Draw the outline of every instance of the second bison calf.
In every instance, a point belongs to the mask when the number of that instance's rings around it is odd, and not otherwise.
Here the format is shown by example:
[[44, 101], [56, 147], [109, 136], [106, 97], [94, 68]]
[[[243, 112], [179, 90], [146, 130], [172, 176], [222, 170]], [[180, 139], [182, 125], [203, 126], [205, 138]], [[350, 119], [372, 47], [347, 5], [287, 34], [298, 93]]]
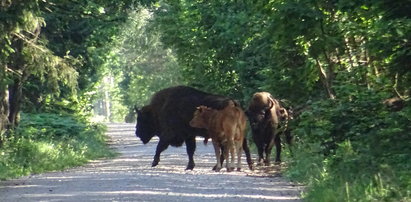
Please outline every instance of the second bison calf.
[[197, 128], [202, 128], [207, 129], [209, 135], [212, 139], [213, 144], [217, 161], [216, 170], [218, 172], [221, 168], [221, 148], [224, 147], [224, 157], [226, 161], [227, 172], [234, 170], [235, 153], [237, 157], [237, 171], [241, 171], [241, 159], [242, 147], [244, 139], [244, 135], [246, 124], [246, 118], [243, 110], [236, 106], [234, 102], [232, 102], [222, 110], [213, 109], [206, 106], [201, 106], [197, 107], [192, 120], [190, 122], [190, 126]]

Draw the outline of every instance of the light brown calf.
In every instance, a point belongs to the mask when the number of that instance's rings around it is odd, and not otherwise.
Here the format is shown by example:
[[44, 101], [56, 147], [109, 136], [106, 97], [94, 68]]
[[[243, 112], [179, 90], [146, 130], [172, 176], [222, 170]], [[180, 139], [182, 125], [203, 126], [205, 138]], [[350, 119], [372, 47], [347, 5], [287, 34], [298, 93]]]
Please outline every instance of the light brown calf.
[[228, 106], [221, 110], [217, 110], [204, 106], [199, 106], [194, 113], [193, 119], [190, 122], [190, 126], [197, 128], [203, 128], [208, 130], [209, 135], [212, 139], [213, 144], [217, 161], [216, 170], [218, 172], [221, 168], [221, 147], [224, 147], [224, 157], [226, 160], [227, 171], [231, 171], [234, 169], [235, 153], [237, 154], [237, 171], [241, 171], [241, 159], [242, 147], [244, 139], [244, 135], [246, 124], [246, 117], [242, 109], [235, 106], [234, 102], [231, 102]]

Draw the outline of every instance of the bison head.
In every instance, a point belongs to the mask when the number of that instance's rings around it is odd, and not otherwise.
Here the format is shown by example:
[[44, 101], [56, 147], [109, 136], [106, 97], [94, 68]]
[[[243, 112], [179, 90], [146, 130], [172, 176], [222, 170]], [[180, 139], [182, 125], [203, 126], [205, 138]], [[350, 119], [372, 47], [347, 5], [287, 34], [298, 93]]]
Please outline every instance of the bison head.
[[212, 111], [212, 109], [205, 106], [201, 106], [197, 107], [193, 115], [193, 117], [189, 123], [190, 126], [196, 128], [207, 128], [208, 120]]
[[137, 117], [136, 132], [136, 136], [140, 138], [140, 139], [144, 144], [148, 143], [155, 134], [155, 122], [153, 119], [150, 108], [149, 106], [146, 106], [139, 110], [136, 108]]
[[288, 121], [289, 117], [288, 111], [285, 108], [281, 107], [277, 110], [277, 115], [279, 118], [279, 119], [281, 122]]
[[249, 120], [250, 124], [252, 130], [258, 130], [265, 127], [270, 121], [276, 121], [272, 119], [274, 115], [275, 118], [276, 114], [273, 114], [277, 107], [277, 103], [275, 99], [270, 94], [266, 92], [259, 92], [254, 94], [248, 109], [246, 112], [246, 114]]
[[257, 130], [262, 127], [262, 124], [266, 124], [267, 122], [271, 117], [271, 110], [269, 109], [261, 109], [263, 110], [253, 111], [247, 111], [245, 112], [249, 120], [251, 129], [253, 130]]

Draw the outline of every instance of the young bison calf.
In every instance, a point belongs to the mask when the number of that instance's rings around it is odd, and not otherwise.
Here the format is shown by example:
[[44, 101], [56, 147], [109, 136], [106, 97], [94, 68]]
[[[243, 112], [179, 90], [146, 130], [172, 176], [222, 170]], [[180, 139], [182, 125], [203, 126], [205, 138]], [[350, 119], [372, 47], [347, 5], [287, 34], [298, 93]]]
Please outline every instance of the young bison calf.
[[[212, 139], [213, 144], [217, 161], [216, 170], [218, 172], [221, 168], [221, 147], [224, 147], [224, 157], [226, 161], [227, 172], [234, 170], [235, 152], [237, 155], [237, 171], [241, 171], [241, 159], [242, 147], [244, 139], [244, 132], [246, 125], [246, 120], [244, 112], [232, 102], [228, 106], [221, 110], [217, 110], [204, 106], [199, 106], [194, 113], [193, 119], [189, 122], [190, 126], [197, 128], [202, 128], [207, 129], [209, 135]], [[230, 153], [231, 158], [228, 157]]]

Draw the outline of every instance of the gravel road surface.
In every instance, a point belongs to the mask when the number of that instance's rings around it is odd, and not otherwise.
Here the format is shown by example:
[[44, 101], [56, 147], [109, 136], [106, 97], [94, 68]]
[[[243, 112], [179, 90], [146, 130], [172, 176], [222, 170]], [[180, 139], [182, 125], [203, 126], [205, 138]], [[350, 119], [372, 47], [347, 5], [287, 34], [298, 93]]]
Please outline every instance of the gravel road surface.
[[139, 139], [134, 136], [134, 124], [108, 124], [108, 130], [107, 135], [111, 136], [110, 145], [117, 150], [120, 154], [117, 158], [92, 161], [87, 165], [63, 171], [53, 172], [29, 176], [14, 180], [0, 182], [0, 202], [27, 201], [73, 201], [77, 202], [84, 201], [185, 201], [189, 202], [232, 201], [238, 202], [243, 201], [302, 201], [299, 197], [303, 187], [291, 183], [279, 175], [274, 167], [260, 168], [255, 171], [249, 171], [243, 154], [243, 171], [239, 172], [215, 172], [211, 170], [215, 163], [214, 151], [211, 143], [204, 145], [201, 138], [197, 139], [197, 149], [194, 157], [196, 165], [193, 171], [184, 171], [188, 160], [184, 146], [178, 148], [170, 147], [162, 153], [160, 164], [152, 169], [151, 164], [158, 139], [154, 139], [144, 146]]

